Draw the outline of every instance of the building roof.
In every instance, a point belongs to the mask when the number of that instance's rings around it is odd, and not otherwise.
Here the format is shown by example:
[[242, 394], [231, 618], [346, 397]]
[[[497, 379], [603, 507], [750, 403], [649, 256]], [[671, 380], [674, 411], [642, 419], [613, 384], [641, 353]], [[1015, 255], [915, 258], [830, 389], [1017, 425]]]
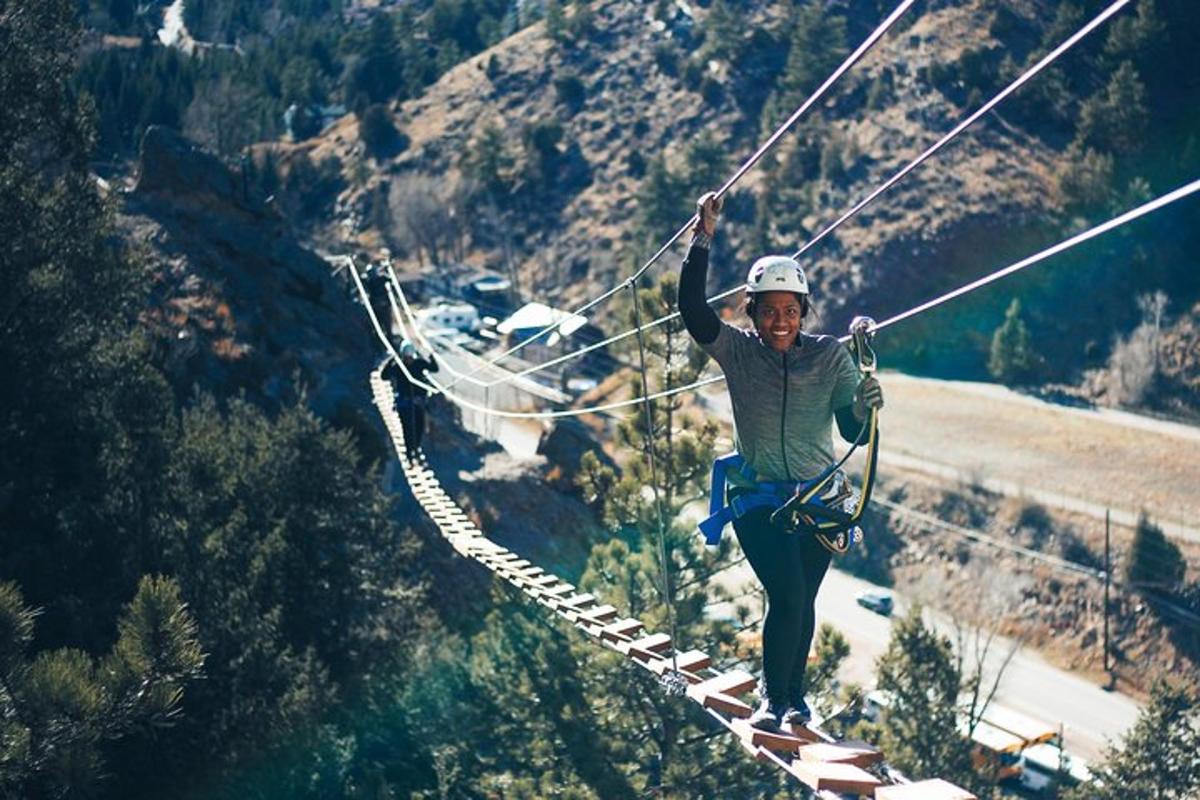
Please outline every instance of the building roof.
[[520, 308], [497, 326], [497, 331], [502, 334], [510, 334], [533, 329], [540, 330], [556, 324], [558, 329], [545, 341], [549, 345], [556, 344], [560, 336], [569, 336], [587, 323], [586, 318], [550, 307], [540, 302], [530, 302]]

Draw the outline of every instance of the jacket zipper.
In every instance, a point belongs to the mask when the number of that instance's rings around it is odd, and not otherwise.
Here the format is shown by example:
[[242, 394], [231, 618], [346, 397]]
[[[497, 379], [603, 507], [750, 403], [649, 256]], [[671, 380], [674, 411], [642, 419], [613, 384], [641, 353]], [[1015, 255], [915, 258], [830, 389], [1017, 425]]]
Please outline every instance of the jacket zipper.
[[788, 481], [793, 480], [790, 471], [786, 449], [786, 420], [788, 388], [787, 352], [785, 351], [781, 354], [782, 362], [783, 392], [783, 398], [781, 414], [781, 431], [780, 435], [781, 453], [785, 472], [785, 476]]

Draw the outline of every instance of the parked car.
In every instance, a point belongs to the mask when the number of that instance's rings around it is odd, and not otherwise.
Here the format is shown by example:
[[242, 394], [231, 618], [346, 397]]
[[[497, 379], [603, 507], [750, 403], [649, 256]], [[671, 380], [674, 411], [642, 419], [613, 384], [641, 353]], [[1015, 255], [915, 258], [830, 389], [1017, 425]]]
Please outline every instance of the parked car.
[[859, 605], [885, 616], [890, 616], [894, 607], [892, 595], [886, 592], [875, 590], [867, 590], [859, 592], [856, 596], [856, 601]]

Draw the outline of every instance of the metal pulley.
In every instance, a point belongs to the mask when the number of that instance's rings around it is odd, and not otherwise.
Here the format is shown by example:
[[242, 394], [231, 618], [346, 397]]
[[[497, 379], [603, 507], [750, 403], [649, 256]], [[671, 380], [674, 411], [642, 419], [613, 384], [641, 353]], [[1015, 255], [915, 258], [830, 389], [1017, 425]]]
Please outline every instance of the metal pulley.
[[857, 361], [858, 370], [865, 376], [872, 374], [877, 368], [877, 359], [872, 344], [876, 326], [876, 322], [868, 316], [856, 316], [849, 325], [849, 333], [851, 337], [850, 347]]

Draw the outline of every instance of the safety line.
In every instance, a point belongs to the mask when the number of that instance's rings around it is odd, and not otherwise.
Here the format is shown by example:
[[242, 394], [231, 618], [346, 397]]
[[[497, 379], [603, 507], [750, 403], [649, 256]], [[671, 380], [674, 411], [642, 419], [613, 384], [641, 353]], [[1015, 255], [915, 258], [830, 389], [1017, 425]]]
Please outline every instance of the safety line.
[[968, 284], [886, 319], [872, 327], [872, 331], [878, 331], [989, 284], [1127, 223], [1200, 190], [1200, 178], [1129, 211], [1007, 267], [996, 271]]
[[[912, 160], [864, 198], [819, 232], [792, 255], [797, 259], [814, 245], [838, 228], [936, 153], [993, 108], [1126, 5], [1131, 0], [1117, 0], [1083, 27], [957, 125], [934, 144]], [[592, 351], [623, 340], [636, 334], [636, 328], [624, 332], [537, 365], [513, 373], [511, 378], [501, 378], [499, 383], [526, 376], [571, 360]], [[744, 283], [708, 298], [706, 303], [713, 304], [744, 290]], [[645, 324], [643, 331], [657, 327], [679, 317], [680, 312], [676, 311]]]
[[[721, 187], [716, 194], [718, 198], [724, 196], [765, 154], [825, 93], [833, 84], [874, 46], [901, 16], [909, 10], [915, 0], [902, 0], [892, 12], [825, 81], [755, 152]], [[698, 220], [694, 213], [691, 218], [647, 261], [627, 279], [568, 314], [567, 318], [580, 315], [623, 290], [629, 281], [635, 281], [653, 266]], [[508, 349], [489, 362], [489, 366], [493, 366], [559, 327], [564, 320], [547, 326], [529, 338]], [[454, 381], [447, 388], [454, 386]]]
[[[1011, 265], [991, 273], [959, 288], [886, 319], [871, 328], [872, 332], [880, 330], [956, 298], [1073, 247], [1179, 200], [1200, 190], [1200, 178], [1181, 187]], [[484, 413], [507, 417], [533, 419], [548, 419], [575, 416], [630, 407], [648, 399], [655, 400], [695, 390], [725, 380], [722, 374], [667, 390], [662, 390], [651, 395], [583, 408], [540, 412], [511, 412], [486, 408], [447, 392], [440, 386], [432, 387], [427, 383], [412, 379], [414, 383], [431, 391], [442, 390], [451, 400]], [[350, 270], [378, 336], [390, 352], [399, 360], [391, 344], [383, 334], [356, 270]], [[842, 344], [850, 339], [849, 334], [837, 338]], [[411, 376], [401, 362], [401, 367], [407, 377]]]
[[1131, 0], [1117, 0], [1103, 11], [990, 100], [962, 121], [938, 141], [913, 160], [890, 179], [860, 201], [820, 232], [793, 254], [793, 258], [798, 258], [809, 249], [858, 213], [880, 195], [952, 140], [960, 133], [1024, 84], [1129, 3]]

